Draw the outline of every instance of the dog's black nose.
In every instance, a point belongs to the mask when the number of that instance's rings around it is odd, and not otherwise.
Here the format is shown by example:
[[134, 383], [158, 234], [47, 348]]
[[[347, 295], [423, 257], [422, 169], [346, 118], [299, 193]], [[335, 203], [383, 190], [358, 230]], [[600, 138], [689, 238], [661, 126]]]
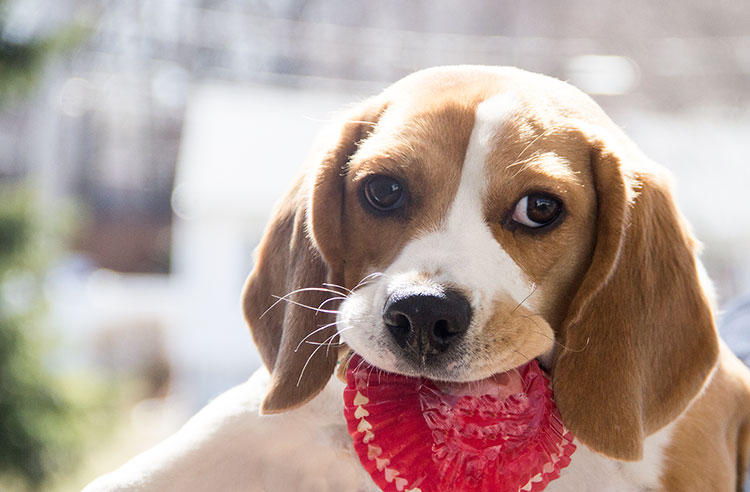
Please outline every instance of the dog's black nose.
[[396, 291], [388, 299], [384, 308], [383, 319], [394, 340], [401, 348], [422, 356], [434, 355], [444, 351], [467, 331], [471, 320], [471, 307], [466, 297], [456, 290], [422, 292], [417, 290]]

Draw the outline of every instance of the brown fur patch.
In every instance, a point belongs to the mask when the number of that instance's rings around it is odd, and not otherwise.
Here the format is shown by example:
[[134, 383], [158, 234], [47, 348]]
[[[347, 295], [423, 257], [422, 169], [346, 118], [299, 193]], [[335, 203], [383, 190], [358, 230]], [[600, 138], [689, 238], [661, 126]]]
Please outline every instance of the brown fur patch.
[[[536, 314], [517, 302], [506, 300], [495, 300], [489, 320], [477, 335], [477, 339], [473, 345], [478, 346], [481, 352], [477, 358], [477, 362], [483, 364], [477, 366], [477, 372], [488, 374], [503, 372], [513, 369], [550, 350], [554, 341], [554, 333], [550, 326], [542, 316]], [[498, 356], [503, 353], [503, 357]]]
[[748, 431], [750, 424], [750, 379], [747, 368], [722, 344], [720, 362], [707, 387], [676, 424], [670, 445], [666, 449], [661, 481], [664, 492], [682, 492], [690, 490], [700, 491], [737, 492], [741, 490], [744, 474], [750, 464], [750, 437]]

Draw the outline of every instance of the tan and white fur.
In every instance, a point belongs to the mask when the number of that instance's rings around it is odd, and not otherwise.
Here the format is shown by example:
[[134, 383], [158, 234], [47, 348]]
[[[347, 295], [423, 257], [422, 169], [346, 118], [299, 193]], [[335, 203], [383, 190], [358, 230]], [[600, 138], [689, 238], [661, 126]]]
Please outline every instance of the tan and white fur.
[[[431, 68], [408, 77], [347, 112], [322, 140], [322, 145], [272, 219], [243, 294], [244, 310], [266, 367], [246, 383], [219, 397], [170, 439], [89, 485], [86, 492], [124, 490], [377, 491], [353, 452], [342, 414], [342, 382], [332, 375], [339, 360], [353, 350], [380, 369], [450, 381], [475, 381], [537, 358], [550, 375], [563, 421], [577, 437], [578, 448], [570, 464], [546, 491], [738, 491], [750, 460], [750, 371], [730, 353], [717, 336], [710, 287], [697, 258], [697, 244], [675, 206], [666, 174], [635, 147], [590, 98], [561, 81], [511, 68], [467, 67]], [[446, 350], [415, 354], [396, 342], [382, 311], [394, 295], [405, 292], [434, 293], [450, 290], [468, 301], [471, 321]], [[373, 213], [361, 191], [373, 176], [393, 176], [406, 190], [406, 200], [394, 213]], [[553, 225], [533, 230], [518, 224], [525, 200], [534, 192], [557, 197], [564, 210]]]

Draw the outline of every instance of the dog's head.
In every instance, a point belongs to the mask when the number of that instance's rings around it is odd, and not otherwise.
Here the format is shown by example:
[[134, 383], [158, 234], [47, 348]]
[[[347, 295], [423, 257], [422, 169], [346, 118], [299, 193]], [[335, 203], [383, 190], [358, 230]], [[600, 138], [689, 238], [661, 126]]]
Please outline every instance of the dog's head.
[[[271, 414], [301, 405], [324, 388], [337, 362], [339, 340], [380, 369], [442, 380], [471, 381], [506, 371], [537, 357], [551, 374], [557, 404], [568, 427], [590, 448], [620, 459], [639, 459], [644, 438], [677, 417], [700, 390], [716, 361], [718, 346], [710, 305], [699, 279], [694, 240], [676, 208], [662, 172], [635, 148], [589, 97], [560, 81], [510, 68], [456, 67], [426, 70], [406, 78], [344, 115], [289, 195], [280, 204], [266, 234], [244, 292], [244, 312], [273, 381], [262, 409]], [[286, 302], [268, 310], [282, 296]]]

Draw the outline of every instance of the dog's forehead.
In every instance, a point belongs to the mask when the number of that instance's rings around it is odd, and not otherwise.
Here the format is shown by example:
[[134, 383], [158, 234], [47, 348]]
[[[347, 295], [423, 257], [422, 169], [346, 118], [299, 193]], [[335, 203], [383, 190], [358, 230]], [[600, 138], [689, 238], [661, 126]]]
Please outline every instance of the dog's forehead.
[[510, 67], [468, 66], [452, 66], [426, 69], [407, 76], [386, 89], [381, 95], [387, 106], [388, 111], [406, 119], [415, 114], [436, 111], [445, 107], [464, 108], [472, 118], [478, 106], [487, 100], [501, 94], [516, 100], [522, 110], [519, 114], [547, 125], [553, 125], [568, 121], [578, 121], [595, 126], [612, 129], [612, 122], [597, 103], [586, 94], [570, 84], [555, 78]]
[[[563, 85], [559, 92], [572, 91], [571, 97], [587, 97], [563, 82], [545, 78], [536, 80], [525, 72], [514, 70], [479, 68], [431, 69], [403, 79], [384, 92], [378, 104], [385, 108], [349, 162], [348, 194], [356, 196], [368, 178], [378, 174], [392, 176], [401, 181], [410, 192], [406, 213], [396, 220], [379, 220], [363, 214], [355, 207], [345, 229], [355, 259], [350, 260], [351, 279], [374, 268], [386, 268], [412, 240], [445, 227], [450, 211], [458, 207], [472, 217], [498, 225], [520, 198], [530, 190], [544, 190], [559, 196], [580, 198], [568, 208], [571, 212], [580, 209], [584, 215], [591, 202], [590, 192], [581, 197], [582, 189], [589, 190], [590, 174], [587, 169], [589, 145], [585, 139], [565, 137], [566, 118], [576, 114], [566, 109], [562, 96], [543, 91], [545, 87]], [[471, 197], [470, 203], [457, 199], [461, 183]], [[378, 230], [378, 240], [372, 240], [372, 230]]]
[[[446, 178], [454, 178], [454, 172], [460, 171], [465, 159], [472, 133], [478, 131], [484, 132], [484, 146], [492, 148], [490, 162], [506, 165], [526, 157], [579, 144], [575, 139], [556, 139], [554, 134], [569, 128], [571, 120], [587, 121], [597, 125], [608, 120], [599, 107], [583, 93], [559, 80], [511, 68], [471, 67], [444, 67], [418, 72], [392, 85], [381, 96], [387, 102], [378, 122], [360, 145], [357, 155], [360, 162], [389, 160], [391, 165], [412, 166], [414, 159], [422, 160], [426, 166], [442, 168]], [[555, 167], [564, 174], [564, 165], [551, 159], [540, 159], [536, 165]], [[371, 169], [369, 165], [361, 169], [362, 176]]]
[[557, 115], [566, 115], [595, 120], [604, 115], [601, 109], [591, 98], [575, 87], [563, 81], [545, 75], [528, 72], [512, 67], [466, 66], [452, 66], [431, 68], [414, 73], [393, 84], [384, 91], [386, 98], [397, 105], [413, 103], [419, 105], [453, 101], [473, 107], [487, 99], [501, 93], [513, 97], [532, 109], [539, 115], [546, 114], [548, 118]]

